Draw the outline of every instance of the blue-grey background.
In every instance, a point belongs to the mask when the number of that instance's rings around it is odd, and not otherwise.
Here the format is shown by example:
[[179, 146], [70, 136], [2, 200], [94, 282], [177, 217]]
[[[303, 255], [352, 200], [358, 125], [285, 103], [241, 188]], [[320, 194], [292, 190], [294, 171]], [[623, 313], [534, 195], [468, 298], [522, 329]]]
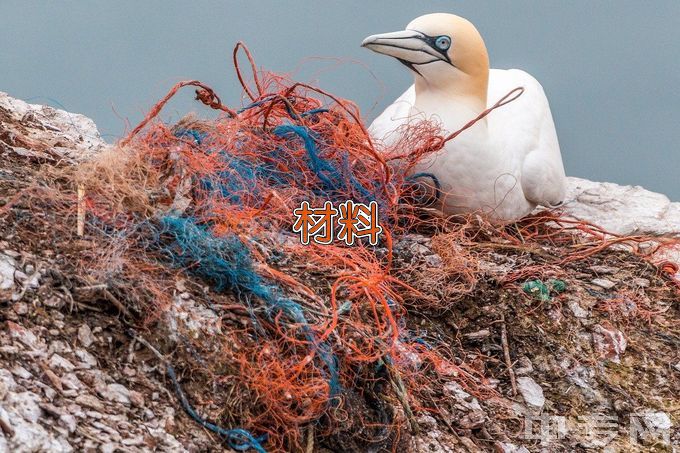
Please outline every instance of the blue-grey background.
[[[598, 0], [431, 1], [302, 0], [212, 1], [146, 0], [0, 0], [0, 91], [37, 103], [46, 103], [93, 117], [107, 141], [113, 141], [142, 118], [145, 111], [179, 79], [198, 79], [210, 85], [232, 106], [241, 102], [230, 60], [231, 47], [238, 40], [246, 41], [260, 66], [308, 81], [359, 103], [369, 121], [410, 84], [410, 74], [397, 62], [358, 47], [362, 39], [369, 34], [402, 29], [412, 18], [428, 12], [453, 12], [473, 20], [485, 38], [494, 67], [527, 69], [543, 84], [551, 102], [567, 171], [571, 175], [645, 186], [680, 201], [680, 7], [679, 0]], [[172, 121], [190, 110], [206, 111], [192, 100], [193, 90], [187, 89], [165, 110], [163, 118]]]

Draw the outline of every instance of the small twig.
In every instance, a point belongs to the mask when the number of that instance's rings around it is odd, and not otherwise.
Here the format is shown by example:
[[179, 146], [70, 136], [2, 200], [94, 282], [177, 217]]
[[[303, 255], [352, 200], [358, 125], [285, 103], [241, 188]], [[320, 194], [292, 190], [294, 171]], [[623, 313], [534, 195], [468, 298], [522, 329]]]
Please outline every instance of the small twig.
[[[440, 418], [449, 429], [452, 434], [460, 441], [460, 437], [446, 417], [445, 416]], [[440, 414], [442, 414], [442, 411], [434, 400], [432, 398], [431, 402], [439, 413]]]
[[96, 284], [94, 285], [84, 286], [76, 288], [76, 291], [95, 291], [108, 289], [108, 284]]
[[511, 361], [508, 342], [507, 335], [507, 331], [504, 314], [501, 314], [501, 341], [503, 349], [505, 362], [507, 368], [511, 383], [513, 396], [517, 396], [517, 387], [515, 375], [512, 365], [512, 361]]
[[80, 426], [77, 426], [77, 432], [98, 444], [99, 443], [101, 442], [101, 438], [98, 438], [85, 431], [85, 429]]
[[69, 288], [68, 289], [65, 285], [61, 285], [59, 288], [67, 299], [69, 300], [69, 313], [72, 313], [75, 305], [76, 305], [76, 303], [71, 292]]
[[153, 346], [149, 342], [139, 335], [132, 329], [128, 329], [128, 333], [131, 337], [139, 342], [149, 349], [164, 365], [167, 365], [167, 361], [163, 355]]
[[104, 310], [94, 306], [86, 304], [82, 302], [75, 302], [75, 306], [79, 308], [80, 309], [92, 311], [100, 313], [104, 312]]
[[124, 305], [123, 303], [119, 301], [116, 297], [107, 290], [103, 290], [102, 293], [106, 299], [122, 312], [125, 316], [131, 319], [133, 318], [132, 314], [129, 311]]
[[479, 243], [474, 243], [471, 247], [478, 248], [493, 248], [511, 250], [530, 253], [548, 259], [554, 258], [551, 254], [537, 247], [522, 245], [508, 244], [489, 242], [481, 242]]
[[[131, 319], [134, 319], [132, 314], [123, 303], [119, 300], [108, 290], [109, 286], [106, 284], [96, 284], [94, 285], [86, 286], [75, 288], [75, 292], [100, 292], [103, 297], [109, 302], [113, 305], [125, 316]], [[93, 308], [88, 307], [89, 309]]]

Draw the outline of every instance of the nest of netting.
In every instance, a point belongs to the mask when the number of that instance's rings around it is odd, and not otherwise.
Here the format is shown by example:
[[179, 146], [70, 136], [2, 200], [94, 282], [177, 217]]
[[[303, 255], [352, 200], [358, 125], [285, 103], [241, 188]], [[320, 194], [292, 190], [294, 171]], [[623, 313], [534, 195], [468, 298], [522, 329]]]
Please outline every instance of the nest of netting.
[[[494, 225], [476, 216], [453, 220], [433, 215], [430, 208], [414, 205], [419, 188], [408, 175], [419, 161], [457, 134], [441, 137], [437, 126], [426, 122], [403, 128], [398, 142], [380, 151], [367, 132], [357, 107], [320, 89], [257, 70], [248, 52], [253, 82], [246, 83], [237, 61], [238, 45], [233, 58], [246, 100], [244, 107], [233, 111], [208, 87], [196, 81], [178, 83], [137, 128], [117, 146], [76, 167], [62, 169], [51, 175], [52, 187], [32, 187], [26, 192], [35, 205], [48, 206], [51, 214], [41, 219], [66, 241], [81, 242], [73, 225], [81, 222], [84, 236], [97, 246], [73, 252], [81, 285], [107, 284], [106, 298], [122, 307], [131, 323], [145, 333], [174, 365], [169, 376], [188, 415], [236, 449], [296, 449], [318, 439], [335, 446], [368, 445], [396, 448], [418, 429], [414, 413], [433, 411], [437, 386], [454, 380], [471, 395], [485, 400], [498, 395], [480, 371], [461, 360], [449, 345], [423, 340], [409, 324], [409, 307], [434, 313], [454, 310], [458, 301], [472, 294], [485, 271], [481, 263], [487, 251], [531, 254], [536, 259], [506, 275], [497, 285], [508, 287], [533, 279], [563, 278], [565, 264], [589, 258], [616, 244], [635, 251], [650, 238], [615, 236], [586, 223], [565, 219], [555, 212], [542, 212], [509, 227]], [[382, 229], [380, 241], [303, 245], [293, 231], [294, 211], [306, 202], [315, 207], [350, 200], [376, 207]], [[166, 336], [160, 322], [186, 278], [181, 289], [219, 315], [222, 329], [207, 338], [179, 330]], [[203, 120], [190, 116], [171, 126], [154, 120], [166, 102], [184, 86], [197, 86], [197, 100], [221, 112], [217, 119]], [[436, 271], [394, 259], [393, 241], [415, 231], [432, 236], [432, 248], [443, 261]], [[358, 443], [341, 443], [343, 436]], [[669, 246], [661, 239], [655, 247]]]

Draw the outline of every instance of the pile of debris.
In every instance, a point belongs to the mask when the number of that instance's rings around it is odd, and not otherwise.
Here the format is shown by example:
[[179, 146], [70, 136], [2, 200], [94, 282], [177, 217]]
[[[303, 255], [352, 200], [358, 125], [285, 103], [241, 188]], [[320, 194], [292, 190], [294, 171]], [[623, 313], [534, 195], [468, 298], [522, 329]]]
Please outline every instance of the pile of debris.
[[[672, 248], [664, 248], [651, 260], [649, 255], [657, 249], [648, 235], [680, 236], [680, 207], [662, 196], [639, 189], [572, 179], [567, 211], [624, 235], [647, 236], [632, 247], [626, 242], [593, 250], [592, 239], [565, 242], [564, 232], [557, 238], [541, 226], [520, 228], [545, 238], [514, 242], [499, 238], [496, 231], [475, 230], [474, 236], [456, 226], [395, 236], [391, 251], [394, 275], [412, 288], [403, 290], [404, 326], [395, 346], [403, 360], [399, 379], [390, 379], [387, 365], [384, 380], [374, 386], [395, 385], [394, 389], [345, 388], [343, 404], [336, 409], [366, 420], [336, 418], [307, 425], [300, 437], [306, 451], [571, 451], [590, 448], [669, 449], [680, 442], [678, 396], [680, 389], [680, 296], [674, 279], [678, 271]], [[234, 405], [245, 400], [225, 394], [239, 387], [207, 375], [202, 363], [215, 357], [236, 330], [249, 328], [253, 320], [236, 295], [216, 292], [199, 277], [179, 270], [171, 270], [173, 286], [162, 288], [171, 302], [152, 316], [138, 317], [136, 300], [127, 300], [106, 282], [85, 282], [76, 256], [90, 254], [101, 244], [76, 234], [76, 205], [69, 220], [74, 234], [57, 236], [34, 217], [52, 218], [54, 213], [38, 212], [19, 195], [56, 189], [45, 178], [53, 168], [76, 165], [108, 149], [90, 119], [46, 107], [29, 105], [0, 93], [0, 290], [2, 295], [0, 341], [0, 451], [201, 451], [223, 446], [225, 441], [185, 413], [184, 395], [201, 418], [229, 428], [245, 424], [241, 416], [257, 417], [252, 408]], [[296, 257], [278, 256], [272, 249], [261, 250], [275, 257], [277, 269], [325, 296], [334, 279], [320, 264], [313, 271]], [[163, 360], [171, 361], [183, 389], [179, 394]], [[592, 250], [583, 259], [561, 262], [558, 258], [585, 249]], [[295, 236], [283, 234], [266, 242], [284, 245]], [[431, 386], [409, 386], [419, 376], [429, 376]], [[148, 346], [162, 350], [162, 360]]]

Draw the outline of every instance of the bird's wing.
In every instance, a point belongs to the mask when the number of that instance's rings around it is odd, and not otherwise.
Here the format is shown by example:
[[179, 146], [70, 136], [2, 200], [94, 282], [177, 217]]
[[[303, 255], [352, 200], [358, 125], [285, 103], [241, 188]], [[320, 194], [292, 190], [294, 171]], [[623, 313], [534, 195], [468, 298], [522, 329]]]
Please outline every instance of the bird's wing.
[[515, 160], [515, 166], [520, 169], [520, 181], [525, 197], [530, 201], [543, 206], [557, 206], [563, 201], [566, 189], [566, 179], [557, 136], [549, 104], [543, 89], [539, 82], [529, 74], [518, 69], [502, 70], [492, 69], [490, 73], [488, 102], [491, 106], [514, 88], [521, 86], [525, 88], [523, 95], [511, 103], [494, 111], [489, 117], [490, 134], [497, 142], [498, 149]]
[[415, 86], [412, 85], [397, 99], [382, 112], [372, 123], [369, 128], [369, 132], [374, 139], [382, 146], [389, 147], [395, 143], [399, 138], [399, 133], [397, 129], [408, 121], [412, 108], [415, 103]]

